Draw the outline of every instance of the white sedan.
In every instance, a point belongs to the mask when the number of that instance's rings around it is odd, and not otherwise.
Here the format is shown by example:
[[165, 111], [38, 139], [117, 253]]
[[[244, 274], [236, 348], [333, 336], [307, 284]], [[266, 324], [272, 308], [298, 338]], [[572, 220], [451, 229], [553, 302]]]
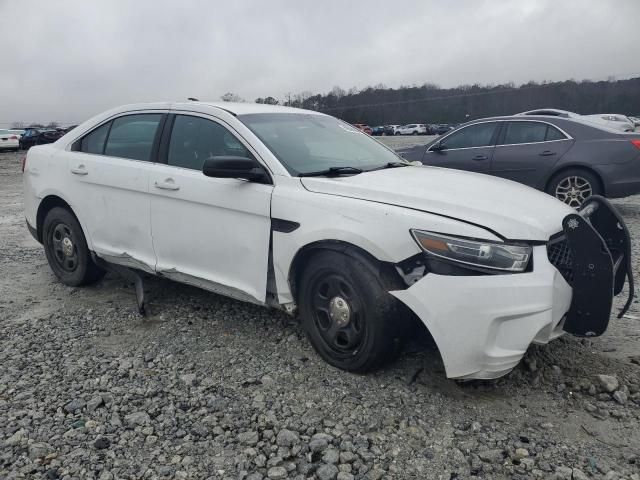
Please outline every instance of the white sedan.
[[0, 150], [11, 150], [18, 151], [19, 147], [19, 134], [11, 130], [0, 129]]
[[397, 355], [412, 328], [426, 328], [436, 342], [449, 378], [494, 378], [509, 372], [520, 360], [531, 343], [545, 343], [567, 332], [579, 335], [600, 335], [607, 328], [613, 295], [620, 293], [629, 273], [629, 238], [624, 223], [602, 198], [588, 201], [579, 213], [554, 198], [520, 184], [480, 174], [411, 165], [383, 145], [347, 123], [317, 112], [268, 105], [190, 102], [128, 105], [105, 112], [82, 124], [52, 144], [30, 148], [24, 167], [25, 214], [30, 231], [42, 244], [51, 269], [65, 285], [78, 286], [97, 281], [111, 265], [123, 271], [141, 270], [253, 303], [298, 313], [313, 348], [330, 364], [349, 371], [364, 372], [380, 366]]

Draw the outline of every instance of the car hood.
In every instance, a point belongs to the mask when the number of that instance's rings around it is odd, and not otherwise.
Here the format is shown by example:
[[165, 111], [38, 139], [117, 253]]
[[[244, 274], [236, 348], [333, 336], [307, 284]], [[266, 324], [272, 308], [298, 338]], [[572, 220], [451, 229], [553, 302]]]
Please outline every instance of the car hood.
[[435, 167], [419, 166], [410, 166], [367, 172], [357, 175], [331, 178], [321, 177], [304, 177], [300, 179], [307, 190], [314, 192], [360, 199], [419, 210], [456, 219], [481, 226], [497, 233], [507, 239], [518, 240], [545, 241], [562, 229], [561, 220], [574, 210], [549, 195], [515, 182], [482, 174]]

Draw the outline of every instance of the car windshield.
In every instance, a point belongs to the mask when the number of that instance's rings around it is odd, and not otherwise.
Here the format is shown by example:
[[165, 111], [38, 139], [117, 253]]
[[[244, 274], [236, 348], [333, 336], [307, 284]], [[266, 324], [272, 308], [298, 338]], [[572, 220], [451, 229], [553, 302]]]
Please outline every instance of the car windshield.
[[332, 117], [312, 114], [296, 113], [239, 114], [238, 118], [270, 149], [291, 175], [297, 176], [333, 168], [353, 167], [364, 171], [383, 167], [391, 163], [404, 162], [395, 153], [355, 127]]

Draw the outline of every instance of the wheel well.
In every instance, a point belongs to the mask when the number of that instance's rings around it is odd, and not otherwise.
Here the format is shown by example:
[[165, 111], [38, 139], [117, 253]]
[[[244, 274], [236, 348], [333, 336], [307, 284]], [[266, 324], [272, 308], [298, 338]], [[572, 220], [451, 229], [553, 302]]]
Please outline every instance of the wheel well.
[[392, 263], [380, 261], [364, 249], [344, 241], [334, 240], [323, 240], [307, 244], [299, 250], [294, 257], [289, 270], [289, 285], [293, 298], [297, 301], [299, 281], [302, 274], [310, 258], [314, 255], [322, 251], [333, 251], [364, 260], [378, 269], [378, 273], [385, 282], [388, 282], [390, 287], [405, 288], [404, 283], [395, 269]]
[[[306, 245], [297, 252], [291, 264], [289, 272], [289, 283], [293, 299], [298, 302], [299, 282], [304, 269], [311, 257], [320, 252], [329, 250], [337, 252], [367, 261], [375, 267], [387, 290], [397, 290], [406, 289], [407, 285], [397, 271], [393, 263], [379, 260], [362, 248], [344, 241], [332, 240], [323, 240]], [[437, 343], [426, 326], [412, 310], [402, 302], [397, 299], [398, 313], [396, 320], [400, 320], [404, 323], [402, 328], [407, 338], [411, 338], [417, 344], [426, 345], [433, 348], [442, 359]]]
[[61, 198], [54, 195], [49, 195], [42, 200], [38, 208], [36, 219], [36, 228], [38, 241], [43, 242], [43, 234], [42, 229], [45, 217], [50, 210], [56, 207], [66, 208], [73, 216], [77, 218], [70, 205]]
[[599, 185], [598, 185], [603, 195], [606, 196], [604, 184], [600, 175], [596, 171], [591, 168], [586, 166], [576, 165], [570, 165], [568, 166], [564, 166], [559, 169], [551, 174], [546, 182], [544, 190], [548, 191], [552, 181], [559, 175], [569, 170], [582, 170], [587, 172], [593, 175], [597, 180]]

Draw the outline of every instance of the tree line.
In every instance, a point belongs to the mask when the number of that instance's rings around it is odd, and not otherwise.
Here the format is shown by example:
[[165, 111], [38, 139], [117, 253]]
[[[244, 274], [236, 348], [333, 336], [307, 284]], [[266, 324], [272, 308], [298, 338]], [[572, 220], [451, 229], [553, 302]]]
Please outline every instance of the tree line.
[[[420, 86], [402, 86], [396, 89], [378, 85], [360, 90], [353, 88], [348, 91], [336, 86], [327, 94], [314, 94], [310, 92], [303, 92], [293, 95], [289, 94], [280, 100], [272, 96], [254, 99], [256, 103], [279, 104], [324, 112], [353, 123], [361, 122], [372, 125], [418, 123], [460, 123], [468, 120], [490, 116], [507, 115], [538, 108], [556, 108], [584, 114], [599, 113], [618, 113], [640, 116], [640, 77], [622, 80], [594, 81], [531, 82], [518, 86], [511, 83], [499, 85], [464, 85], [453, 88], [441, 88], [434, 84], [427, 83]], [[243, 100], [233, 93], [227, 93], [221, 99], [229, 101]]]

